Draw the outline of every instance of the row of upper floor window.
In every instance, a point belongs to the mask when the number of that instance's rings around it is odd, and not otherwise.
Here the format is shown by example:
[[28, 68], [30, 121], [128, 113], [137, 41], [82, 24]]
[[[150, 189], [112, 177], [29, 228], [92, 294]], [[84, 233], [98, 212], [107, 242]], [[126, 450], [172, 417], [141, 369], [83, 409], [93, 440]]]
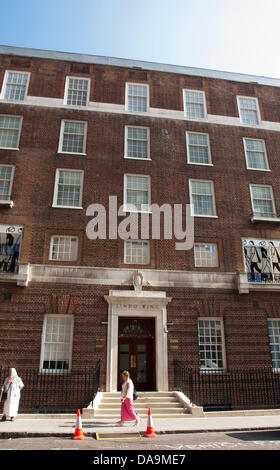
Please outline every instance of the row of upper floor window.
[[[86, 155], [87, 129], [88, 123], [85, 121], [62, 120], [61, 123], [58, 151], [60, 153], [79, 155]], [[124, 135], [124, 157], [132, 159], [151, 160], [150, 143], [150, 131], [149, 127], [126, 125]], [[212, 165], [211, 151], [209, 134], [198, 132], [186, 131], [186, 138], [187, 160], [188, 164]], [[23, 119], [21, 116], [0, 115], [0, 148], [18, 150]], [[269, 171], [269, 166], [265, 142], [263, 139], [259, 139], [244, 137], [243, 140], [247, 169], [251, 169]]]
[[[84, 171], [73, 169], [57, 169], [55, 178], [53, 198], [53, 207], [77, 209], [82, 209]], [[151, 177], [148, 175], [130, 174], [125, 174], [123, 183], [124, 203], [124, 211], [129, 212], [151, 212], [152, 201], [151, 200]], [[215, 198], [214, 184], [212, 180], [189, 179], [189, 188], [190, 202], [193, 206], [193, 215], [200, 217], [217, 217]], [[266, 220], [279, 221], [278, 215], [273, 194], [273, 189], [271, 185], [249, 184], [253, 216], [253, 220]], [[0, 164], [0, 202], [7, 203], [11, 202], [13, 180], [15, 168], [13, 165], [6, 165]]]
[[[7, 70], [5, 73], [0, 99], [16, 102], [21, 102], [25, 100], [28, 93], [28, 89], [30, 77], [30, 72], [11, 71]], [[90, 92], [90, 78], [75, 77], [67, 76], [66, 79], [64, 97], [64, 104], [71, 106], [86, 106], [89, 104]], [[150, 107], [149, 90], [149, 85], [141, 83], [126, 83], [125, 98], [125, 110], [137, 113], [148, 113]], [[183, 89], [183, 99], [184, 113], [185, 117], [190, 119], [207, 120], [207, 109], [205, 92], [201, 90], [189, 89]], [[237, 96], [237, 102], [241, 123], [249, 125], [258, 126], [261, 122], [261, 118], [259, 106], [257, 98], [248, 96]]]

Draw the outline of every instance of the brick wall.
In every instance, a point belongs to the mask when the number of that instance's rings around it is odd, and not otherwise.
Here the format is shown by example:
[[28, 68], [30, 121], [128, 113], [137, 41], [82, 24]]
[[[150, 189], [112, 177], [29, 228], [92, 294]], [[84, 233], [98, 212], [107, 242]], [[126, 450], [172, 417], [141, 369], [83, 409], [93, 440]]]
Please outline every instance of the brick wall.
[[[220, 266], [217, 270], [228, 271], [243, 270], [240, 237], [256, 237], [277, 238], [278, 230], [277, 225], [251, 224], [250, 217], [252, 212], [249, 189], [249, 183], [272, 185], [278, 214], [280, 210], [278, 181], [279, 167], [278, 149], [280, 142], [280, 133], [266, 130], [168, 119], [161, 119], [132, 115], [90, 112], [70, 109], [33, 107], [1, 103], [1, 113], [24, 116], [19, 151], [0, 149], [1, 162], [16, 165], [13, 189], [13, 198], [15, 205], [12, 210], [1, 208], [1, 222], [14, 223], [22, 217], [29, 221], [25, 225], [25, 232], [21, 260], [40, 264], [48, 261], [50, 237], [53, 233], [78, 235], [80, 249], [77, 264], [101, 266], [123, 266], [123, 241], [89, 241], [85, 235], [85, 228], [90, 219], [86, 215], [86, 209], [93, 201], [108, 206], [108, 195], [117, 195], [119, 204], [123, 204], [123, 174], [128, 173], [151, 175], [151, 201], [160, 205], [166, 203], [190, 203], [188, 182], [190, 178], [212, 180], [214, 184], [218, 220], [195, 218], [195, 241], [216, 242], [219, 249]], [[182, 88], [186, 87], [205, 90], [208, 112], [216, 115], [238, 116], [236, 95], [240, 94], [258, 97], [262, 118], [279, 122], [280, 114], [276, 115], [279, 91], [277, 87], [272, 87], [156, 72], [133, 71], [123, 68], [93, 65], [73, 64], [59, 61], [19, 58], [19, 64], [26, 64], [30, 67], [16, 66], [15, 58], [3, 56], [0, 71], [0, 87], [6, 68], [31, 71], [31, 78], [28, 95], [63, 99], [66, 75], [90, 76], [92, 80], [91, 101], [124, 104], [125, 81], [145, 82], [150, 84], [150, 103], [152, 107], [183, 110]], [[52, 208], [55, 174], [56, 168], [84, 169], [83, 210], [58, 209]], [[83, 120], [88, 123], [86, 157], [58, 153], [61, 119]], [[174, 250], [174, 241], [153, 241], [151, 266], [160, 269], [194, 269], [193, 252], [183, 254]], [[150, 147], [152, 161], [137, 161], [124, 159], [124, 125], [146, 126], [150, 128]], [[187, 164], [185, 131], [203, 132], [209, 134], [213, 167]], [[266, 146], [271, 172], [263, 172], [246, 169], [243, 142], [243, 137], [264, 139]], [[89, 74], [79, 71], [88, 70]]]
[[[77, 262], [58, 264], [112, 267], [124, 267], [123, 240], [89, 240], [85, 234], [86, 226], [90, 219], [86, 214], [87, 207], [94, 202], [102, 204], [108, 209], [108, 195], [116, 195], [120, 206], [123, 202], [123, 175], [127, 173], [151, 175], [151, 203], [190, 203], [188, 179], [206, 179], [214, 182], [217, 219], [195, 218], [195, 242], [217, 243], [219, 254], [219, 268], [198, 268], [205, 271], [235, 272], [244, 270], [241, 243], [241, 237], [279, 239], [278, 224], [252, 224], [250, 220], [252, 212], [249, 189], [249, 183], [272, 185], [277, 212], [280, 213], [279, 161], [280, 132], [239, 126], [230, 126], [163, 118], [59, 108], [0, 103], [0, 114], [24, 116], [19, 151], [0, 149], [0, 162], [16, 166], [13, 188], [14, 208], [0, 207], [0, 223], [24, 225], [24, 235], [20, 261], [41, 264], [56, 264], [48, 258], [51, 235], [74, 235], [79, 237], [79, 249]], [[63, 99], [66, 76], [91, 77], [90, 100], [99, 103], [125, 104], [125, 82], [146, 83], [150, 84], [150, 107], [183, 112], [182, 88], [205, 90], [208, 114], [238, 118], [236, 95], [254, 96], [258, 98], [262, 120], [280, 122], [279, 100], [280, 88], [182, 75], [88, 64], [29, 58], [2, 56], [0, 60], [0, 90], [5, 69], [31, 71], [28, 96]], [[0, 355], [3, 365], [39, 367], [44, 316], [49, 313], [73, 314], [75, 318], [72, 363], [73, 369], [94, 364], [101, 358], [101, 387], [105, 388], [106, 349], [107, 327], [101, 323], [107, 319], [108, 306], [104, 298], [111, 286], [35, 283], [26, 288], [17, 287], [13, 284], [0, 283]], [[197, 317], [218, 317], [223, 319], [227, 366], [231, 367], [243, 364], [254, 367], [271, 363], [267, 326], [267, 318], [279, 318], [279, 293], [251, 293], [245, 296], [238, 295], [236, 291], [173, 288], [165, 291], [174, 300], [168, 305], [169, 339], [169, 368], [170, 388], [174, 382], [173, 360], [181, 360], [190, 366], [199, 366], [197, 328]], [[52, 208], [55, 174], [56, 168], [84, 169], [83, 210]], [[167, 270], [198, 270], [194, 265], [193, 250], [186, 252], [176, 251], [174, 240], [151, 240], [151, 262], [148, 268]], [[58, 154], [61, 119], [86, 121], [88, 125], [86, 156]], [[124, 159], [124, 129], [126, 125], [145, 126], [150, 128], [151, 161], [137, 161]], [[187, 163], [185, 131], [203, 132], [209, 134], [213, 166], [191, 165]], [[270, 172], [247, 170], [242, 137], [265, 139]], [[170, 339], [178, 339], [178, 350], [172, 350]], [[4, 293], [12, 293], [11, 299], [4, 298]]]

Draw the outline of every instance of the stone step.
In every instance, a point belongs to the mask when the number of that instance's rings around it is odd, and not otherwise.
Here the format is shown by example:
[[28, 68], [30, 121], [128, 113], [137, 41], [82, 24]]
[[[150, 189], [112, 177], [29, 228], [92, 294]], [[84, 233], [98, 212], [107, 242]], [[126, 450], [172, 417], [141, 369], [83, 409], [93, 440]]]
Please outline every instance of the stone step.
[[[154, 403], [158, 402], [159, 403], [166, 403], [164, 402], [174, 403], [178, 401], [179, 400], [175, 397], [144, 397], [141, 395], [137, 398], [137, 402], [149, 403], [148, 402]], [[101, 401], [105, 403], [116, 403], [120, 401], [121, 397], [122, 396], [117, 396], [119, 397], [103, 397], [102, 396]]]
[[[139, 392], [139, 397], [134, 403], [135, 412], [143, 419], [147, 418], [148, 414], [148, 408], [151, 408], [152, 414], [155, 418], [162, 418], [168, 419], [191, 416], [191, 414], [188, 407], [181, 402], [176, 392], [153, 392], [148, 391], [144, 392]], [[120, 419], [121, 407], [121, 392], [102, 392], [99, 396], [96, 402], [96, 406], [94, 407], [93, 416], [99, 419]], [[92, 413], [88, 409], [87, 414], [89, 415]]]
[[[150, 403], [149, 401], [145, 402], [141, 401], [143, 402], [136, 400], [138, 401], [134, 402], [134, 407], [137, 408], [146, 408], [144, 409], [153, 408], [182, 408], [182, 406], [178, 401], [174, 402], [166, 402], [157, 403], [159, 402]], [[100, 410], [101, 409], [111, 408], [119, 408], [121, 405], [120, 401], [118, 402], [112, 402], [112, 401], [104, 403], [103, 399], [99, 405]]]
[[[176, 394], [175, 396], [174, 392], [156, 392], [138, 391], [139, 397], [140, 399], [140, 396], [144, 398], [144, 397], [157, 398], [166, 397], [170, 398], [171, 397], [175, 397], [176, 399]], [[109, 398], [107, 397], [114, 398], [120, 398], [121, 396], [121, 391], [117, 392], [102, 392], [102, 396], [105, 398]]]
[[[187, 418], [191, 417], [193, 416], [189, 413], [171, 413], [167, 414], [158, 412], [158, 414], [152, 413], [153, 419], [168, 419]], [[120, 420], [120, 411], [119, 413], [115, 413], [110, 415], [100, 414], [95, 414], [93, 418], [101, 421], [102, 420], [108, 420], [109, 418], [118, 421]], [[145, 413], [137, 412], [143, 423], [148, 417], [147, 412]]]
[[[151, 410], [153, 415], [155, 415], [159, 413], [166, 414], [164, 415], [175, 413], [173, 412], [179, 413], [177, 412], [185, 413], [185, 409], [181, 407], [176, 409], [167, 407], [169, 408], [154, 408]], [[108, 415], [113, 414], [119, 411], [120, 413], [120, 408], [119, 406], [119, 410], [116, 408], [105, 408], [96, 410], [96, 415], [101, 414]], [[148, 410], [148, 408], [134, 406], [135, 411], [139, 414], [139, 413], [143, 413], [147, 414]]]

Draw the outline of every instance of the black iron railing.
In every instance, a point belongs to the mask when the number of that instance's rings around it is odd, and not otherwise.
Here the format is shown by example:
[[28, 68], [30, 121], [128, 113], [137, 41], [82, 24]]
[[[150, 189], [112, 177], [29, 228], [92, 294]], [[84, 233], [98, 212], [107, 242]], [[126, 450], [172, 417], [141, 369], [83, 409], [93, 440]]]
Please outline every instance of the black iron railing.
[[[56, 372], [41, 373], [37, 370], [17, 367], [17, 372], [24, 382], [24, 387], [21, 392], [21, 397], [19, 407], [19, 413], [72, 413], [80, 409], [87, 407], [92, 401], [100, 386], [100, 359], [94, 367], [87, 367], [69, 372], [62, 371]], [[8, 374], [9, 368], [4, 368], [0, 367], [0, 381], [1, 387]]]
[[193, 404], [203, 407], [205, 411], [217, 410], [264, 409], [271, 409], [280, 408], [280, 373], [274, 372], [271, 367], [249, 368], [237, 368], [229, 370], [201, 370], [198, 368], [188, 368], [178, 361], [174, 361], [174, 384], [175, 388], [182, 391], [190, 400]]

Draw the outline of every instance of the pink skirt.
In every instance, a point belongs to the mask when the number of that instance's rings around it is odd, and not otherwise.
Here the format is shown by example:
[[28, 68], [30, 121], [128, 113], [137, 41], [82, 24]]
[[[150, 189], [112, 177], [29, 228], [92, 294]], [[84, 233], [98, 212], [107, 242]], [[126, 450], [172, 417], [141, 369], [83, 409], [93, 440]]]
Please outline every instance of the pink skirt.
[[134, 411], [133, 404], [133, 400], [129, 398], [127, 398], [122, 402], [121, 409], [121, 420], [122, 422], [136, 420], [137, 418], [136, 412]]

